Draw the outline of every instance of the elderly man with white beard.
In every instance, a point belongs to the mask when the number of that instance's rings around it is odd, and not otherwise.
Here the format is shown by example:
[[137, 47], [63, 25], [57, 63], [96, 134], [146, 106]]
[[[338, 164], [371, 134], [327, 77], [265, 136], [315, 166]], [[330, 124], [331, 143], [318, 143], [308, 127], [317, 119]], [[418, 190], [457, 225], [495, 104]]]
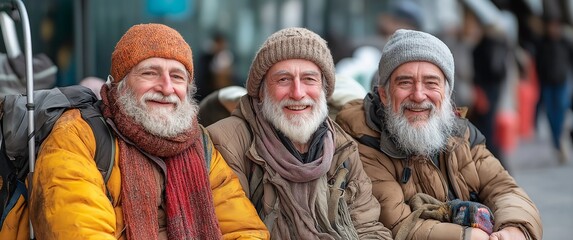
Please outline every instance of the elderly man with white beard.
[[407, 30], [397, 30], [385, 45], [379, 64], [379, 84], [362, 100], [356, 100], [346, 104], [336, 117], [336, 122], [359, 142], [359, 150], [364, 167], [373, 184], [373, 193], [381, 205], [380, 221], [392, 230], [395, 239], [421, 239], [438, 240], [461, 239], [487, 239], [496, 240], [519, 239], [541, 239], [542, 227], [539, 213], [533, 202], [485, 146], [485, 138], [474, 126], [461, 116], [461, 112], [454, 108], [451, 98], [454, 84], [454, 62], [452, 54], [446, 45], [434, 36], [423, 32]]
[[161, 24], [139, 24], [130, 28], [121, 38], [112, 54], [110, 76], [101, 90], [102, 102], [102, 113], [114, 134], [115, 155], [109, 181], [105, 182], [93, 158], [97, 148], [94, 134], [77, 109], [67, 110], [59, 119], [40, 149], [33, 181], [34, 186], [30, 199], [30, 217], [38, 239], [269, 239], [269, 233], [250, 202], [245, 196], [237, 177], [214, 147], [206, 131], [197, 121], [198, 105], [193, 97], [195, 89], [191, 48], [176, 30]]
[[355, 142], [329, 118], [326, 99], [332, 95], [335, 83], [333, 59], [324, 39], [313, 32], [303, 28], [285, 28], [271, 35], [260, 48], [251, 65], [246, 85], [247, 91], [230, 117], [223, 119], [208, 127], [215, 145], [238, 176], [245, 191], [271, 233], [271, 239], [391, 239], [391, 233], [378, 220], [380, 212], [379, 204], [372, 195], [370, 180], [363, 170]]

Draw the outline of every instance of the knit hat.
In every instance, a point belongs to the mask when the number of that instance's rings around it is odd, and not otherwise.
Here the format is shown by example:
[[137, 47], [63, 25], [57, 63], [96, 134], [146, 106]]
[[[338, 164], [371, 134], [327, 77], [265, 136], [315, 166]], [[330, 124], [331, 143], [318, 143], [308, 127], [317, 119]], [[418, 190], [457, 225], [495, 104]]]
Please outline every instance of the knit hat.
[[435, 65], [441, 69], [450, 86], [450, 94], [454, 86], [454, 61], [452, 53], [446, 45], [439, 39], [427, 33], [418, 31], [399, 29], [389, 39], [383, 49], [379, 65], [379, 85], [385, 85], [393, 71], [401, 65], [408, 62], [417, 61], [426, 61]]
[[122, 80], [132, 68], [142, 61], [153, 57], [157, 57], [175, 60], [183, 64], [191, 76], [190, 81], [193, 79], [193, 67], [192, 52], [190, 47], [179, 33], [175, 30], [165, 25], [159, 24], [139, 24], [131, 27], [122, 37], [116, 45], [115, 49], [112, 54], [110, 73], [116, 83]]
[[273, 34], [263, 43], [251, 65], [246, 83], [248, 95], [252, 97], [258, 97], [260, 86], [264, 76], [271, 67], [276, 63], [284, 60], [293, 59], [305, 59], [313, 62], [321, 69], [322, 73], [326, 80], [325, 86], [327, 98], [331, 96], [335, 85], [335, 72], [333, 58], [325, 40], [315, 33], [304, 28], [285, 28]]

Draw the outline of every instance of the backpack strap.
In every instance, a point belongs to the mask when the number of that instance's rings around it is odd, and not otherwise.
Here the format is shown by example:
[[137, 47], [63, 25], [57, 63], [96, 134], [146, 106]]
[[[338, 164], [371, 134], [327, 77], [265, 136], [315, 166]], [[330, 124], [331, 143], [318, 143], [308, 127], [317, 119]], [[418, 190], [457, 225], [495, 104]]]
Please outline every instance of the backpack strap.
[[96, 142], [96, 150], [95, 154], [94, 159], [98, 168], [102, 175], [106, 184], [109, 179], [114, 163], [115, 157], [113, 153], [115, 152], [115, 145], [114, 138], [111, 131], [108, 127], [104, 120], [103, 116], [92, 107], [87, 107], [85, 108], [81, 108], [80, 110], [82, 117], [90, 126], [94, 134]]
[[107, 187], [107, 183], [111, 175], [115, 159], [115, 146], [114, 137], [111, 130], [109, 128], [99, 110], [100, 101], [93, 105], [88, 105], [79, 109], [82, 117], [90, 126], [94, 134], [96, 142], [96, 148], [94, 160], [103, 178], [106, 189], [106, 194], [112, 203], [113, 201], [109, 191]]
[[82, 86], [75, 85], [73, 86], [58, 88], [70, 103], [71, 108], [75, 108], [79, 109], [82, 117], [90, 126], [93, 132], [96, 142], [96, 150], [94, 159], [107, 187], [107, 182], [109, 179], [114, 164], [115, 156], [115, 138], [101, 113], [100, 108], [102, 101], [97, 99], [91, 90]]

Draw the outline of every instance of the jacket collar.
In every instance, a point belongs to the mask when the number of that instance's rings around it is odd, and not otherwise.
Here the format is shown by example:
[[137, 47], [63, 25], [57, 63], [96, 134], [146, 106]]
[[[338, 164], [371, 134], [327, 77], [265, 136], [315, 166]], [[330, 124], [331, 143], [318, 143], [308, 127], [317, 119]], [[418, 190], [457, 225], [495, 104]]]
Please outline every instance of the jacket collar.
[[407, 156], [404, 152], [400, 151], [388, 133], [383, 126], [384, 124], [384, 113], [381, 107], [382, 105], [378, 92], [375, 88], [372, 92], [368, 93], [364, 100], [364, 108], [366, 120], [366, 124], [371, 128], [380, 134], [380, 141], [379, 150], [387, 155], [392, 158], [401, 159], [407, 158]]

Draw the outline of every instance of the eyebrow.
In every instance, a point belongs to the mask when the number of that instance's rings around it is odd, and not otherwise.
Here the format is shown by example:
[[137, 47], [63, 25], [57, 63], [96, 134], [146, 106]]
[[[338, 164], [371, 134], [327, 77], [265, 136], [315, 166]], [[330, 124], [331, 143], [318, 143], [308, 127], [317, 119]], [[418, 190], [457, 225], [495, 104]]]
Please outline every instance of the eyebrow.
[[[289, 75], [293, 75], [290, 71], [284, 70], [278, 70], [278, 71], [270, 75], [272, 76]], [[307, 70], [309, 71], [304, 71], [300, 74], [303, 75], [308, 75], [319, 76], [320, 74], [320, 72], [313, 70]]]
[[[433, 74], [429, 74], [422, 76], [423, 81], [424, 80], [433, 79], [441, 80], [442, 79], [439, 75]], [[394, 79], [395, 81], [406, 80], [413, 79], [414, 77], [415, 76], [407, 75], [399, 75]]]
[[321, 73], [314, 70], [307, 70], [309, 71], [304, 71], [303, 70], [302, 75], [306, 75], [319, 76], [320, 74]]
[[[162, 70], [162, 69], [159, 65], [155, 64], [146, 64], [135, 70], [140, 71], [150, 69], [160, 71], [158, 70]], [[182, 69], [178, 67], [172, 67], [167, 70], [170, 72], [175, 72], [187, 74], [187, 73], [186, 69]]]
[[409, 80], [414, 78], [413, 76], [409, 75], [398, 75], [400, 76], [396, 76], [394, 79], [394, 81]]

